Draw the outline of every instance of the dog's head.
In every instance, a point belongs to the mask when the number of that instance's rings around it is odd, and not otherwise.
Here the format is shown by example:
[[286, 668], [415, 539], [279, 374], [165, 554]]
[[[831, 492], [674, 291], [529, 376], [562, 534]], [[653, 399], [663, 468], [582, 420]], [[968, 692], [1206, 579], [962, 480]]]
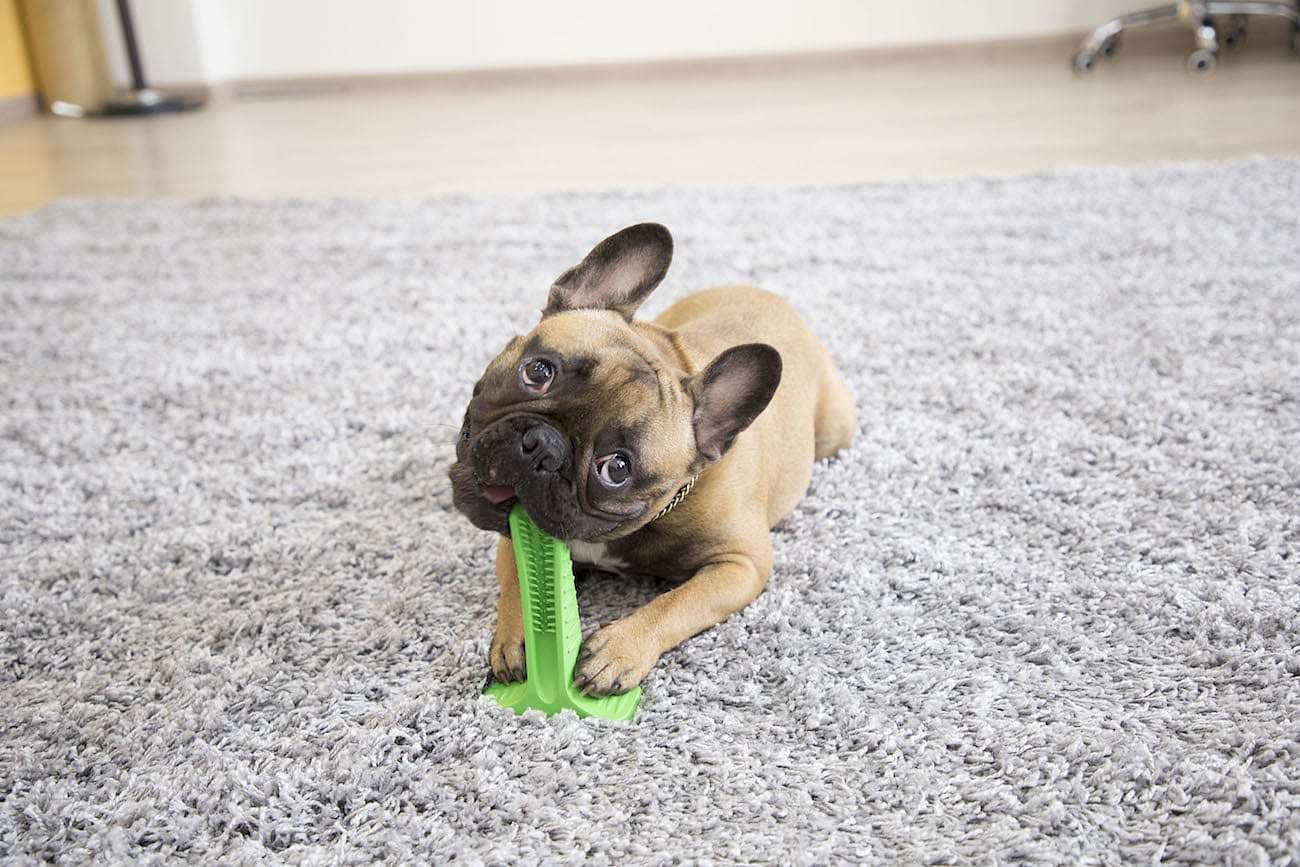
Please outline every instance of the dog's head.
[[507, 534], [509, 509], [518, 500], [543, 530], [563, 540], [607, 541], [627, 535], [647, 523], [688, 479], [724, 455], [734, 440], [766, 406], [780, 381], [781, 359], [775, 348], [762, 344], [739, 345], [724, 351], [696, 375], [685, 374], [670, 331], [632, 320], [636, 309], [664, 277], [672, 257], [672, 235], [659, 224], [638, 224], [607, 238], [553, 283], [540, 323], [529, 333], [511, 340], [475, 384], [458, 439], [457, 460], [450, 471], [456, 507], [480, 528]]

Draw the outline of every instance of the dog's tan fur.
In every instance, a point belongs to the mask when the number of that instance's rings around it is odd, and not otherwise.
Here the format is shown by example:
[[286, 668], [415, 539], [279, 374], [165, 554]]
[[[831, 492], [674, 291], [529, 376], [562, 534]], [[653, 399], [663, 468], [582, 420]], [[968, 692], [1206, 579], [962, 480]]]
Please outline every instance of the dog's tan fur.
[[[624, 564], [624, 571], [684, 579], [683, 583], [626, 617], [600, 629], [584, 645], [574, 678], [591, 695], [625, 691], [641, 681], [667, 649], [739, 611], [760, 593], [773, 567], [770, 529], [793, 509], [809, 484], [813, 462], [847, 447], [856, 429], [854, 399], [821, 342], [783, 298], [752, 287], [734, 286], [707, 290], [685, 297], [652, 322], [626, 322], [616, 311], [580, 309], [546, 317], [534, 332], [549, 345], [601, 358], [591, 386], [605, 393], [604, 410], [623, 417], [662, 402], [650, 396], [660, 382], [687, 382], [727, 348], [757, 341], [777, 348], [782, 360], [781, 382], [768, 406], [719, 461], [703, 467], [693, 490], [673, 511], [628, 536], [605, 543], [613, 560]], [[643, 419], [654, 447], [643, 451], [653, 460], [656, 475], [666, 480], [654, 506], [656, 512], [700, 464], [690, 436], [691, 406], [687, 391], [669, 389], [654, 418]], [[509, 540], [502, 538], [496, 556], [501, 595], [489, 663], [499, 680], [516, 680], [524, 674], [523, 628], [516, 568]], [[656, 373], [652, 380], [631, 371], [646, 361]], [[501, 364], [508, 368], [518, 363], [519, 353], [505, 353]]]

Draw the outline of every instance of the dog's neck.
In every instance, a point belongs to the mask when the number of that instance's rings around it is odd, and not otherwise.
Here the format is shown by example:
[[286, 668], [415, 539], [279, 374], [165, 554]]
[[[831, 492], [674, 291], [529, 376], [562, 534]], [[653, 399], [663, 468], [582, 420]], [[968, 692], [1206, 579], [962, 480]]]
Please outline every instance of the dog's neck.
[[[693, 375], [697, 372], [689, 356], [680, 342], [675, 332], [649, 322], [637, 321], [632, 324], [639, 335], [651, 344], [664, 364], [686, 375]], [[662, 518], [679, 505], [691, 491], [699, 479], [698, 473], [691, 476], [648, 523], [652, 523]]]
[[698, 474], [690, 477], [687, 481], [673, 496], [668, 502], [648, 523], [653, 523], [666, 515], [680, 504], [692, 490], [698, 479]]

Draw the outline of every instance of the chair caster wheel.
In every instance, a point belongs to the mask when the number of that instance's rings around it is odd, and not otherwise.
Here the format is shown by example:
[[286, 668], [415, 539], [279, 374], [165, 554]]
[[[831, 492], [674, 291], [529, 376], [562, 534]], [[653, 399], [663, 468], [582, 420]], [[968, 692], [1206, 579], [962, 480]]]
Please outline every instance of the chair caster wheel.
[[1207, 74], [1213, 71], [1217, 63], [1216, 51], [1202, 48], [1195, 51], [1190, 54], [1187, 59], [1187, 66], [1190, 71], [1199, 74]]
[[1085, 51], [1080, 51], [1073, 56], [1073, 68], [1076, 74], [1086, 74], [1091, 72], [1095, 69], [1097, 61], [1096, 55]]
[[1117, 34], [1106, 39], [1101, 46], [1100, 53], [1104, 58], [1108, 59], [1113, 58], [1118, 51], [1121, 44], [1119, 35]]

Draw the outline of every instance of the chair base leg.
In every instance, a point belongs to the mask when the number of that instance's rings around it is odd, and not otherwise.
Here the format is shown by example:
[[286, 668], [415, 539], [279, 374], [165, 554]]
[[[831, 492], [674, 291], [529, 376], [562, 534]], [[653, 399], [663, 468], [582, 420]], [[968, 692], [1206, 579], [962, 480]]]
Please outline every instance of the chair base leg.
[[[1074, 70], [1081, 74], [1091, 72], [1101, 59], [1113, 56], [1118, 47], [1121, 33], [1132, 28], [1174, 21], [1181, 21], [1192, 29], [1195, 37], [1195, 48], [1187, 61], [1188, 69], [1203, 74], [1214, 69], [1220, 48], [1237, 48], [1245, 39], [1247, 21], [1250, 16], [1268, 16], [1285, 18], [1293, 24], [1292, 48], [1300, 53], [1300, 0], [1294, 3], [1257, 0], [1180, 0], [1178, 2], [1138, 11], [1117, 17], [1098, 26], [1083, 39], [1072, 61]], [[1214, 18], [1223, 19], [1217, 26]]]

